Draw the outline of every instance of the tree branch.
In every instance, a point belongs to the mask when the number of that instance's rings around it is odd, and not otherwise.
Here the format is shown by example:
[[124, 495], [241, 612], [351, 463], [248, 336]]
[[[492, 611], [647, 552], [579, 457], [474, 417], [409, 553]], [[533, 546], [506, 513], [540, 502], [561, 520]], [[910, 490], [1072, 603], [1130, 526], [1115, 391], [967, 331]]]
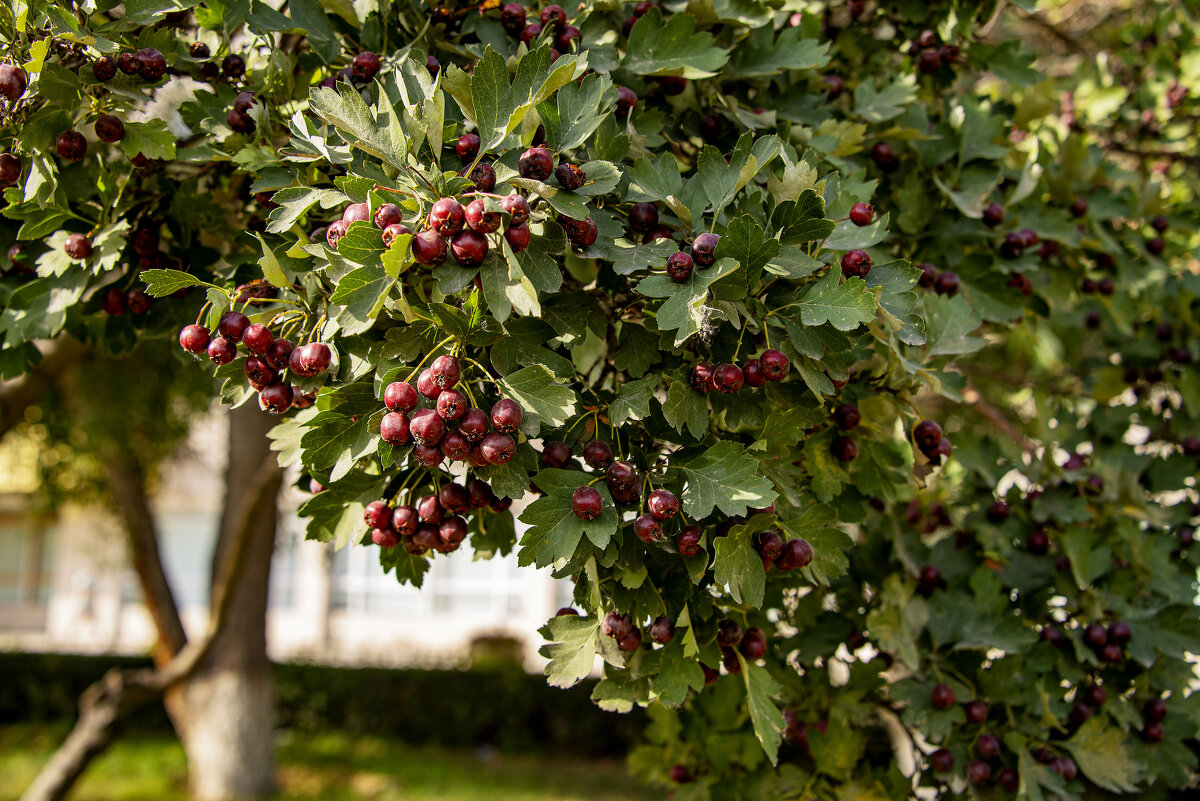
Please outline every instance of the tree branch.
[[241, 496], [233, 535], [219, 567], [208, 628], [205, 637], [188, 643], [169, 663], [156, 669], [112, 671], [85, 692], [80, 700], [80, 717], [70, 735], [21, 797], [21, 801], [61, 801], [91, 761], [111, 744], [115, 725], [131, 711], [161, 696], [168, 690], [186, 679], [201, 665], [229, 621], [230, 602], [256, 519], [275, 501], [282, 482], [282, 474], [272, 453], [257, 472]]

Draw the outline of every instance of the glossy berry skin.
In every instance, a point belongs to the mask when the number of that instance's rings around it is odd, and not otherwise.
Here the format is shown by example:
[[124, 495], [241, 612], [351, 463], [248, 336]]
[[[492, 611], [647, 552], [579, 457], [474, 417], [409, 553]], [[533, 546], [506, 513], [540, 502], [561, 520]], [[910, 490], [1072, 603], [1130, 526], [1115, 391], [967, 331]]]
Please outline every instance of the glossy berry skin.
[[690, 254], [696, 266], [700, 268], [706, 268], [712, 266], [715, 262], [715, 250], [720, 239], [719, 235], [712, 233], [702, 233], [693, 240], [690, 250]]
[[752, 544], [755, 550], [763, 560], [770, 561], [776, 560], [782, 553], [784, 544], [778, 533], [773, 531], [766, 531], [755, 534], [752, 540]]
[[211, 341], [208, 348], [208, 354], [209, 358], [214, 364], [223, 365], [231, 363], [236, 357], [236, 344], [225, 337], [219, 336]]
[[535, 22], [526, 25], [520, 33], [520, 40], [527, 45], [534, 41], [542, 33], [542, 24]]
[[425, 369], [419, 374], [416, 387], [419, 393], [435, 401], [443, 389], [437, 385], [429, 369]]
[[859, 454], [859, 447], [856, 441], [850, 436], [846, 435], [842, 435], [834, 438], [832, 445], [832, 453], [839, 462], [848, 463], [856, 459]]
[[948, 685], [939, 683], [932, 690], [930, 694], [930, 703], [933, 708], [942, 711], [950, 709], [955, 704], [955, 693]]
[[606, 468], [606, 481], [611, 489], [629, 488], [638, 480], [638, 474], [635, 466], [625, 461], [614, 461]]
[[195, 355], [202, 355], [207, 352], [210, 341], [210, 335], [207, 329], [199, 325], [194, 324], [183, 327], [179, 336], [179, 343], [184, 350]]
[[430, 210], [427, 220], [429, 226], [439, 235], [443, 237], [451, 237], [462, 229], [465, 222], [465, 211], [462, 205], [454, 198], [443, 197], [434, 203]]
[[[567, 53], [571, 52], [573, 44], [578, 45], [581, 40], [581, 32], [578, 27], [571, 25], [567, 25], [557, 32], [554, 42], [555, 48], [562, 52]], [[618, 99], [617, 110], [618, 117], [620, 115], [620, 99]]]
[[1120, 645], [1128, 643], [1132, 637], [1132, 632], [1130, 626], [1125, 621], [1116, 621], [1109, 625], [1107, 632], [1108, 641]]
[[62, 158], [68, 161], [76, 162], [81, 161], [87, 154], [87, 143], [82, 134], [72, 130], [61, 132], [56, 139], [56, 152]]
[[855, 277], [864, 278], [869, 274], [872, 264], [870, 256], [863, 250], [855, 249], [844, 254], [841, 259], [841, 270], [844, 277]]
[[994, 736], [985, 734], [979, 737], [975, 744], [975, 750], [978, 756], [984, 760], [992, 760], [998, 757], [1000, 753], [1000, 743]]
[[367, 504], [364, 510], [363, 517], [364, 521], [369, 528], [386, 528], [391, 527], [393, 516], [393, 510], [387, 503], [381, 500], [377, 500]]
[[679, 512], [679, 501], [673, 493], [664, 489], [660, 489], [652, 491], [647, 498], [647, 509], [657, 520], [670, 520]]
[[849, 217], [852, 223], [857, 226], [862, 227], [869, 225], [874, 221], [874, 209], [872, 205], [864, 202], [860, 202], [853, 205], [850, 210]]
[[381, 66], [380, 59], [378, 55], [372, 52], [363, 52], [355, 56], [351, 64], [351, 71], [354, 80], [358, 82], [366, 82], [371, 80], [379, 73]]
[[260, 393], [260, 400], [264, 409], [275, 414], [283, 414], [291, 408], [294, 397], [294, 391], [290, 385], [280, 382], [274, 382], [263, 388]]
[[954, 756], [947, 748], [939, 748], [930, 755], [930, 764], [935, 772], [944, 773], [952, 771], [954, 766]]
[[274, 340], [273, 334], [265, 325], [254, 323], [246, 328], [242, 336], [242, 343], [250, 352], [264, 357]]
[[985, 722], [988, 716], [988, 706], [983, 702], [978, 700], [974, 700], [964, 705], [964, 711], [968, 724], [979, 725]]
[[235, 132], [247, 135], [253, 134], [256, 130], [256, 124], [253, 118], [246, 112], [233, 108], [229, 110], [226, 119], [226, 123], [229, 128]]
[[640, 516], [634, 521], [634, 533], [639, 539], [648, 544], [658, 541], [662, 537], [661, 523], [652, 515], [647, 513]]
[[402, 210], [395, 204], [387, 203], [380, 206], [376, 211], [373, 220], [376, 227], [382, 229], [386, 229], [392, 225], [402, 224]]
[[244, 59], [240, 56], [236, 54], [229, 54], [222, 60], [221, 67], [223, 74], [235, 80], [242, 77], [245, 73], [246, 69], [246, 65]]
[[439, 444], [446, 431], [444, 420], [432, 409], [422, 409], [414, 413], [410, 419], [409, 427], [413, 440], [418, 444], [433, 446]]
[[853, 404], [847, 403], [841, 405], [834, 410], [832, 417], [834, 423], [838, 429], [845, 430], [851, 430], [857, 426], [861, 421], [861, 414], [858, 408]]
[[584, 459], [587, 465], [597, 470], [607, 469], [612, 461], [612, 450], [608, 443], [598, 440], [592, 440], [585, 445], [583, 452]]
[[25, 93], [28, 83], [27, 75], [22, 69], [11, 64], [0, 64], [0, 95], [7, 99], [11, 103], [15, 103]]
[[502, 433], [515, 433], [523, 420], [523, 412], [519, 404], [510, 399], [505, 398], [500, 400], [493, 406], [490, 416], [491, 423], [495, 430]]
[[142, 62], [134, 53], [121, 53], [118, 57], [117, 61], [118, 67], [123, 74], [130, 75], [136, 75], [140, 73], [142, 68]]
[[316, 376], [326, 372], [330, 367], [332, 359], [332, 354], [326, 343], [314, 342], [297, 349], [300, 354], [300, 361], [307, 375]]
[[580, 520], [589, 521], [596, 519], [602, 512], [602, 498], [599, 492], [592, 487], [584, 486], [575, 490], [572, 496], [572, 511]]
[[814, 554], [811, 544], [806, 539], [798, 538], [785, 542], [782, 551], [775, 564], [780, 570], [787, 571], [804, 568], [812, 562]]
[[623, 639], [631, 634], [633, 630], [633, 624], [631, 616], [627, 614], [622, 615], [614, 611], [607, 613], [602, 623], [602, 630], [605, 635], [614, 639], [619, 640]]
[[410, 536], [415, 533], [421, 521], [417, 509], [410, 505], [406, 505], [395, 508], [391, 521], [392, 528], [401, 536]]
[[985, 762], [976, 760], [968, 763], [966, 767], [966, 774], [968, 781], [974, 784], [982, 784], [988, 781], [991, 776], [991, 767]]
[[552, 156], [548, 148], [537, 146], [528, 149], [522, 153], [518, 160], [518, 171], [521, 177], [544, 182], [548, 179], [554, 168]]
[[400, 540], [399, 536], [395, 530], [390, 528], [373, 528], [371, 532], [372, 543], [383, 549], [387, 549], [392, 548], [399, 544]]
[[1002, 224], [1005, 218], [1005, 209], [998, 203], [992, 202], [985, 207], [982, 214], [982, 220], [985, 226], [990, 228], [994, 228]]
[[163, 54], [155, 48], [146, 48], [137, 52], [136, 56], [141, 63], [140, 76], [151, 81], [157, 81], [165, 74], [167, 65]]
[[240, 342], [244, 333], [250, 325], [250, 320], [245, 315], [235, 311], [231, 311], [224, 314], [218, 324], [218, 331], [221, 336], [235, 343]]
[[523, 225], [529, 219], [530, 213], [530, 207], [528, 202], [524, 196], [514, 192], [505, 197], [501, 202], [501, 207], [505, 213], [510, 214], [509, 227]]
[[115, 77], [117, 70], [117, 61], [108, 56], [102, 56], [93, 61], [92, 68], [93, 75], [98, 82], [104, 83]]
[[572, 457], [571, 449], [564, 442], [558, 441], [552, 441], [545, 443], [542, 452], [542, 460], [545, 465], [552, 468], [561, 469], [566, 467], [570, 464]]
[[693, 389], [704, 394], [714, 391], [716, 389], [714, 369], [709, 365], [701, 362], [693, 367], [690, 374], [689, 381]]
[[257, 389], [261, 389], [269, 384], [274, 383], [278, 380], [278, 374], [263, 360], [257, 357], [251, 356], [246, 361], [244, 365], [244, 372], [250, 384]]
[[713, 382], [719, 391], [725, 394], [733, 394], [740, 390], [744, 382], [744, 376], [742, 370], [735, 365], [726, 363], [716, 367], [713, 373]]
[[498, 465], [507, 463], [515, 454], [516, 444], [510, 435], [494, 432], [487, 435], [482, 441], [480, 445], [481, 452], [489, 464]]
[[581, 187], [586, 183], [587, 177], [585, 172], [579, 166], [566, 162], [562, 162], [558, 166], [554, 171], [555, 177], [560, 186], [568, 191], [572, 191]]
[[446, 240], [439, 235], [435, 230], [426, 230], [415, 234], [410, 244], [411, 252], [415, 261], [426, 266], [433, 266], [441, 264], [445, 260], [447, 253], [447, 247]]
[[97, 119], [94, 125], [94, 129], [97, 137], [100, 141], [107, 143], [114, 143], [121, 140], [124, 136], [125, 132], [125, 126], [121, 119], [113, 115], [101, 114]]
[[392, 411], [385, 415], [381, 421], [380, 436], [383, 441], [392, 444], [407, 444], [410, 440], [409, 419], [404, 413]]
[[507, 3], [501, 8], [500, 21], [503, 28], [511, 35], [520, 35], [526, 24], [526, 10], [524, 6], [518, 3]]
[[79, 261], [87, 259], [91, 255], [92, 249], [92, 244], [90, 239], [86, 235], [75, 233], [68, 236], [63, 245], [64, 251], [68, 256], [75, 260]]
[[479, 265], [487, 255], [489, 245], [486, 238], [481, 234], [469, 229], [461, 231], [451, 240], [450, 253], [463, 266], [471, 267]]
[[690, 525], [683, 528], [676, 537], [676, 549], [681, 556], [688, 557], [698, 556], [702, 551], [700, 544], [702, 537], [702, 531], [699, 526]]
[[1108, 633], [1104, 626], [1098, 623], [1091, 623], [1084, 630], [1084, 639], [1086, 643], [1094, 648], [1099, 648], [1105, 645], [1108, 641]]
[[688, 280], [692, 273], [694, 266], [693, 260], [689, 253], [681, 251], [677, 251], [669, 256], [666, 265], [667, 276], [677, 283], [682, 283]]
[[742, 368], [745, 385], [754, 388], [762, 387], [767, 381], [766, 376], [762, 373], [759, 360], [755, 358], [751, 358], [745, 363]]
[[395, 223], [384, 227], [382, 234], [382, 240], [385, 247], [390, 248], [395, 241], [401, 236], [406, 235], [411, 235], [413, 231], [404, 225], [399, 223]]
[[440, 444], [440, 448], [443, 455], [452, 461], [458, 461], [465, 460], [469, 454], [472, 448], [472, 443], [467, 440], [460, 430], [454, 430], [446, 433]]
[[527, 249], [532, 240], [531, 232], [527, 225], [523, 224], [510, 224], [504, 233], [504, 238], [510, 249], [515, 253], [519, 253]]
[[419, 399], [417, 391], [412, 385], [405, 382], [393, 382], [385, 388], [383, 399], [387, 410], [394, 412], [409, 412], [416, 408]]
[[501, 226], [502, 219], [500, 211], [488, 210], [488, 203], [483, 198], [477, 198], [465, 207], [465, 220], [468, 227], [473, 231], [480, 234], [487, 234], [496, 232]]
[[765, 351], [759, 358], [760, 368], [764, 376], [770, 381], [782, 381], [788, 374], [790, 367], [790, 361], [785, 354], [778, 350], [770, 349]]
[[618, 119], [624, 119], [628, 117], [633, 110], [637, 107], [638, 101], [637, 95], [633, 90], [623, 86], [618, 86], [618, 95], [615, 112]]
[[339, 241], [346, 233], [350, 224], [342, 220], [337, 220], [330, 224], [326, 230], [326, 242], [331, 249], [336, 250]]
[[655, 643], [662, 644], [667, 644], [672, 640], [675, 634], [675, 627], [672, 621], [665, 616], [657, 616], [649, 628], [651, 638]]
[[461, 418], [469, 407], [469, 401], [464, 394], [455, 389], [446, 389], [440, 393], [435, 405], [437, 413], [448, 422], [452, 422]]
[[743, 631], [740, 625], [735, 621], [731, 619], [724, 619], [719, 622], [717, 630], [716, 639], [717, 644], [722, 647], [733, 647], [739, 644], [743, 636]]

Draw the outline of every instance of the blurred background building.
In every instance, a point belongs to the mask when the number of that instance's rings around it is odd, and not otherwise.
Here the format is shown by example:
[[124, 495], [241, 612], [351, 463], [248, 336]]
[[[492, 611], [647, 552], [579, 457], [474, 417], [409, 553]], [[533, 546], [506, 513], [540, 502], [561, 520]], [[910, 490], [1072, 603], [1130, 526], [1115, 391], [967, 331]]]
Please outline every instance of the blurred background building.
[[[303, 660], [330, 664], [446, 667], [468, 660], [473, 643], [512, 639], [529, 669], [540, 669], [538, 628], [571, 598], [569, 585], [543, 572], [518, 567], [515, 555], [476, 561], [469, 547], [434, 558], [423, 589], [402, 586], [380, 568], [375, 547], [348, 546], [342, 549], [304, 540], [303, 523], [294, 513], [306, 496], [291, 489], [281, 499], [282, 514], [272, 571], [268, 623], [270, 655], [276, 660]], [[0, 453], [0, 650], [138, 654], [148, 652], [156, 636], [115, 518], [100, 508], [67, 508], [45, 523], [30, 513], [28, 500], [36, 479], [24, 469], [20, 443]], [[206, 623], [210, 564], [223, 498], [224, 415], [213, 415], [195, 427], [187, 445], [165, 471], [153, 501], [163, 560], [188, 631], [201, 632]]]

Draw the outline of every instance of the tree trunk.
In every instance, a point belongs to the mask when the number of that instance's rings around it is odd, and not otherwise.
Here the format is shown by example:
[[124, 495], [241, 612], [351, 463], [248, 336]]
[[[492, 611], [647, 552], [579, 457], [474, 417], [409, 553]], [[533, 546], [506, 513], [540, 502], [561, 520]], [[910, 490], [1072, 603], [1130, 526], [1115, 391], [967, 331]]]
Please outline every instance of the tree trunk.
[[[266, 616], [270, 571], [277, 525], [277, 508], [273, 502], [264, 506], [254, 517], [235, 582], [229, 588], [228, 620], [203, 661], [181, 689], [185, 720], [181, 731], [187, 756], [190, 790], [195, 801], [262, 798], [275, 791], [273, 748], [273, 697], [270, 666], [266, 649]], [[226, 498], [217, 545], [213, 555], [213, 591], [220, 587], [219, 569], [229, 548], [233, 546], [243, 494], [255, 484], [256, 472], [266, 469], [278, 470], [270, 456], [268, 434], [273, 420], [250, 403], [230, 412], [229, 461], [226, 476]]]

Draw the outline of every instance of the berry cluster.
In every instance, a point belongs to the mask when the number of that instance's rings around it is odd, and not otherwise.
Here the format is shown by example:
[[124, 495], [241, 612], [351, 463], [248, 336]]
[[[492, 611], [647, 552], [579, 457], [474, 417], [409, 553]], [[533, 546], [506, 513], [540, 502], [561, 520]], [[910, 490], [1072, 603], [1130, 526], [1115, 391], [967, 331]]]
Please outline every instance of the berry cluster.
[[282, 380], [281, 373], [287, 369], [294, 378], [318, 377], [329, 369], [333, 353], [325, 343], [313, 342], [298, 347], [289, 339], [276, 337], [266, 325], [251, 322], [245, 314], [229, 310], [218, 323], [218, 336], [213, 337], [208, 329], [198, 324], [187, 325], [180, 331], [179, 342], [183, 349], [197, 356], [207, 354], [210, 360], [219, 366], [231, 363], [237, 356], [237, 347], [240, 342], [248, 355], [243, 370], [249, 383], [257, 391], [263, 408], [275, 414], [283, 414], [291, 408], [306, 408], [315, 401], [315, 394], [297, 390], [289, 383]]
[[692, 368], [689, 379], [691, 385], [695, 390], [704, 394], [717, 390], [725, 394], [735, 394], [745, 385], [756, 388], [764, 386], [768, 381], [777, 382], [786, 379], [790, 369], [790, 360], [783, 352], [773, 349], [767, 349], [758, 357], [747, 360], [741, 368], [731, 363], [720, 364], [715, 368], [706, 363], [699, 363]]
[[[383, 398], [387, 413], [382, 419], [380, 432], [381, 440], [393, 445], [414, 445], [412, 456], [417, 464], [427, 468], [437, 468], [443, 460], [462, 461], [475, 468], [506, 464], [516, 453], [516, 442], [514, 437], [523, 419], [521, 406], [505, 397], [494, 404], [489, 414], [473, 406], [467, 394], [457, 389], [462, 373], [460, 361], [452, 355], [440, 355], [419, 374], [415, 388], [408, 382], [393, 382], [384, 389]], [[426, 407], [417, 409], [422, 396], [426, 399]]]
[[926, 29], [911, 44], [907, 53], [915, 59], [916, 68], [922, 73], [931, 75], [940, 71], [944, 67], [950, 67], [961, 57], [961, 49], [955, 44], [943, 44], [936, 31]]
[[370, 531], [371, 542], [383, 549], [389, 549], [401, 545], [408, 554], [421, 557], [431, 551], [444, 554], [456, 551], [468, 535], [468, 520], [464, 515], [487, 508], [495, 512], [506, 511], [511, 504], [511, 499], [497, 497], [488, 483], [476, 478], [468, 481], [465, 485], [449, 482], [441, 485], [436, 494], [428, 495], [415, 499], [415, 503], [393, 506], [383, 500], [376, 500], [365, 506], [363, 518]]
[[918, 280], [918, 285], [925, 289], [932, 288], [937, 294], [952, 297], [957, 294], [960, 284], [960, 278], [956, 273], [949, 271], [938, 271], [934, 265], [929, 263], [922, 263], [918, 266], [922, 273]]

